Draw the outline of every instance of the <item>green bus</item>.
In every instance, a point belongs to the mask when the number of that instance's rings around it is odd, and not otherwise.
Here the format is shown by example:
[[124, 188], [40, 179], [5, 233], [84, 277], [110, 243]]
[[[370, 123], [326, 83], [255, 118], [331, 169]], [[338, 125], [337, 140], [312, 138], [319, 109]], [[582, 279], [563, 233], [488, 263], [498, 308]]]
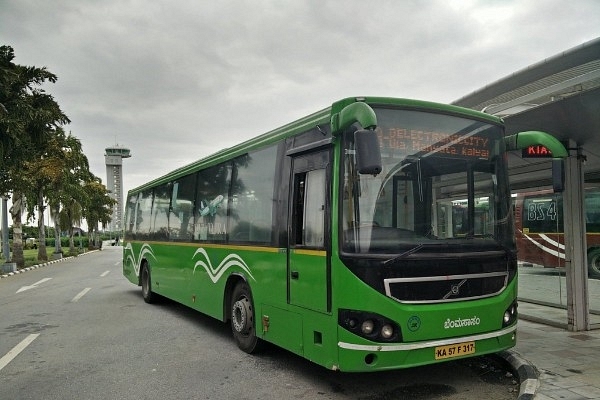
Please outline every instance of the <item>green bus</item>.
[[[377, 97], [345, 98], [316, 113], [178, 169], [128, 192], [125, 208], [123, 273], [131, 282], [141, 286], [143, 299], [150, 304], [161, 295], [229, 324], [238, 347], [249, 354], [258, 351], [268, 341], [327, 368], [344, 371], [373, 371], [409, 367], [495, 352], [515, 346], [517, 313], [517, 261], [505, 152], [536, 143], [547, 145], [558, 158], [565, 148], [552, 137], [539, 131], [506, 136], [501, 119], [468, 109], [422, 101]], [[487, 203], [485, 219], [475, 212], [482, 202]], [[457, 206], [461, 208], [460, 223], [454, 220]]]

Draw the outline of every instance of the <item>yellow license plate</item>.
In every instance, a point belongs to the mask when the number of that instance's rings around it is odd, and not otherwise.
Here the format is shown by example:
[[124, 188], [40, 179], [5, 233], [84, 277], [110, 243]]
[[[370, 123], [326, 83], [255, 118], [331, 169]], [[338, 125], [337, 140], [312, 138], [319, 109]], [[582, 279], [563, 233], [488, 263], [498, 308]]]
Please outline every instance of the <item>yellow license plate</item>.
[[449, 345], [443, 346], [439, 346], [435, 348], [435, 359], [437, 360], [444, 359], [466, 355], [475, 353], [475, 342], [474, 341], [470, 342], [467, 342]]

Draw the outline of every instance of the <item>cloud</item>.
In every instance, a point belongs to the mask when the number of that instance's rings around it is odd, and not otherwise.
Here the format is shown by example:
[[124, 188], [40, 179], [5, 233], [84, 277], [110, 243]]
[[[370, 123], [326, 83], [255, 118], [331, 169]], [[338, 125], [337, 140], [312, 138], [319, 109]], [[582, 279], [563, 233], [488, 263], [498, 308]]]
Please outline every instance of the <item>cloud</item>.
[[600, 2], [589, 0], [566, 3], [560, 0], [536, 1], [372, 1], [348, 0], [343, 2], [322, 0], [294, 1], [176, 1], [56, 0], [49, 2], [22, 0], [15, 2], [1, 1], [0, 33], [3, 43], [14, 47], [18, 64], [44, 66], [60, 77], [57, 83], [47, 88], [73, 122], [66, 128], [81, 140], [95, 174], [105, 179], [103, 149], [116, 143], [131, 149], [132, 157], [124, 161], [125, 189], [130, 189], [178, 167], [323, 108], [343, 97], [361, 95], [395, 96], [450, 102], [520, 69], [598, 36]]

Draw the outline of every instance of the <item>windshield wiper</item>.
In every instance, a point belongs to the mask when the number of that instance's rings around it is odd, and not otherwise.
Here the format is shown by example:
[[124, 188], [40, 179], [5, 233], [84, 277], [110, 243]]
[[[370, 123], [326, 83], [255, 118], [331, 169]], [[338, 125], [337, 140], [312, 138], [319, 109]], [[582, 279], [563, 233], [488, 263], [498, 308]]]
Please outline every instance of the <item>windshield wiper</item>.
[[447, 245], [444, 243], [421, 243], [416, 246], [408, 250], [389, 259], [383, 262], [384, 266], [394, 262], [396, 261], [407, 257], [414, 253], [415, 253], [426, 247], [436, 247], [444, 245]]
[[[442, 243], [421, 243], [410, 249], [389, 259], [385, 260], [381, 265], [386, 266], [399, 260], [406, 258], [415, 253], [418, 252], [424, 248], [449, 247], [454, 247], [450, 244], [441, 242]], [[494, 244], [505, 253], [510, 256], [514, 256], [515, 251], [504, 244], [495, 240], [494, 239]], [[469, 238], [466, 240], [473, 240], [473, 238]]]

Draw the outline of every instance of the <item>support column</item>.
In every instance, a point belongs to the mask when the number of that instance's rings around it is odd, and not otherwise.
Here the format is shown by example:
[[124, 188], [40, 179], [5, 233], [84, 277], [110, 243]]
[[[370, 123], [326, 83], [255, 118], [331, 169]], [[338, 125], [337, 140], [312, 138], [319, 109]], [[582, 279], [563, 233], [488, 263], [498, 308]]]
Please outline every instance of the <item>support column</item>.
[[568, 327], [569, 331], [581, 331], [590, 329], [589, 313], [586, 227], [585, 222], [584, 179], [583, 164], [584, 158], [581, 154], [581, 148], [577, 148], [576, 152], [572, 149], [569, 156], [565, 161], [565, 190], [563, 194], [564, 235], [565, 239], [565, 259], [567, 294]]

